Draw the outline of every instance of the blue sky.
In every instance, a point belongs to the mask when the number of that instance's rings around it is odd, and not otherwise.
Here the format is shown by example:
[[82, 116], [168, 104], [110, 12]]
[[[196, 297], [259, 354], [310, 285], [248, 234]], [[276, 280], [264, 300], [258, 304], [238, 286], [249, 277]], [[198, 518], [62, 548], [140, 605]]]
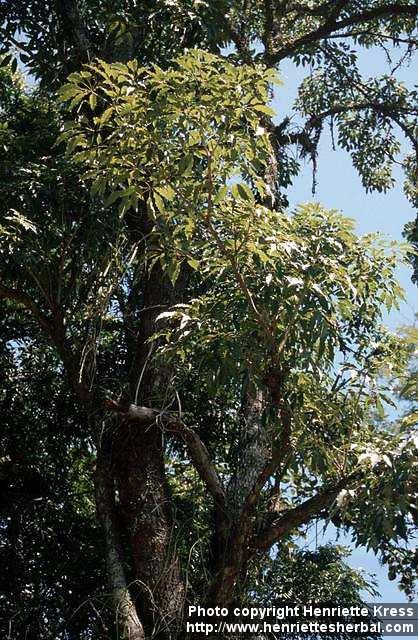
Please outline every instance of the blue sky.
[[[415, 217], [415, 211], [404, 195], [402, 185], [402, 170], [396, 166], [394, 174], [397, 179], [396, 186], [385, 194], [373, 193], [366, 193], [348, 153], [340, 149], [333, 151], [329, 130], [325, 127], [319, 148], [316, 194], [312, 196], [312, 167], [308, 160], [288, 193], [291, 207], [298, 203], [315, 200], [330, 208], [338, 209], [357, 221], [357, 233], [362, 234], [375, 231], [379, 231], [392, 239], [403, 241], [402, 232], [404, 225]], [[307, 73], [306, 69], [298, 68], [286, 61], [281, 67], [280, 75], [284, 84], [277, 89], [273, 105], [278, 115], [278, 122], [291, 111], [291, 107], [301, 81]], [[414, 320], [414, 311], [417, 311], [418, 289], [411, 281], [409, 266], [398, 269], [398, 277], [406, 293], [406, 299], [399, 312], [394, 312], [387, 320], [393, 330], [403, 324], [412, 324]], [[370, 76], [388, 72], [384, 54], [374, 50], [370, 50], [359, 55], [360, 68], [365, 76]], [[395, 75], [409, 86], [417, 82], [417, 75], [412, 64]]]
[[[398, 170], [394, 172], [397, 179], [397, 185], [386, 194], [366, 193], [347, 153], [339, 148], [333, 151], [329, 133], [325, 128], [319, 149], [316, 195], [312, 196], [312, 166], [307, 162], [288, 194], [292, 208], [298, 203], [314, 200], [329, 208], [337, 209], [356, 221], [358, 234], [379, 231], [392, 239], [402, 241], [402, 232], [404, 225], [415, 217], [415, 212], [403, 193], [402, 184], [402, 172]], [[361, 548], [355, 549], [348, 563], [355, 567], [362, 567], [367, 571], [376, 574], [382, 602], [403, 602], [407, 600], [399, 590], [395, 582], [390, 582], [387, 577], [386, 569], [380, 566], [375, 555]], [[279, 70], [283, 85], [277, 88], [273, 104], [278, 116], [278, 122], [290, 112], [300, 82], [307, 73], [306, 69], [298, 68], [286, 61]], [[387, 319], [387, 324], [393, 329], [414, 322], [414, 312], [417, 312], [418, 289], [411, 281], [411, 269], [402, 265], [398, 270], [398, 277], [406, 293], [406, 299], [399, 311], [392, 312]], [[388, 67], [383, 52], [370, 50], [359, 54], [359, 65], [365, 77], [388, 73]], [[416, 82], [416, 71], [411, 65], [395, 74], [410, 87]], [[320, 536], [318, 542], [335, 539], [335, 529], [329, 527], [324, 537]], [[350, 538], [343, 535], [338, 540], [339, 544], [350, 546]]]

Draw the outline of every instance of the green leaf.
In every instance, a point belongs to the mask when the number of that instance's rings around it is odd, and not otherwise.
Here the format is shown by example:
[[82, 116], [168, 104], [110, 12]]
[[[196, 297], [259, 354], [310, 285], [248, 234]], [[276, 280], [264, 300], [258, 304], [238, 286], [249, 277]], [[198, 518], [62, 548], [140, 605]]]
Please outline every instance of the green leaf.
[[253, 105], [253, 109], [269, 116], [275, 116], [276, 114], [275, 110], [268, 106], [264, 104], [255, 104], [257, 105]]
[[215, 204], [219, 204], [220, 202], [224, 200], [228, 192], [228, 187], [227, 185], [223, 185], [219, 190], [215, 197], [214, 197], [213, 201]]
[[175, 192], [173, 189], [170, 185], [163, 185], [165, 186], [161, 186], [155, 187], [154, 191], [161, 195], [164, 198], [169, 201], [173, 200], [175, 196]]
[[0, 67], [4, 67], [9, 65], [12, 62], [13, 56], [12, 54], [8, 54], [2, 58], [0, 56]]
[[192, 217], [188, 217], [185, 223], [184, 228], [184, 232], [187, 239], [190, 240], [192, 237], [195, 231], [195, 222]]
[[58, 92], [58, 96], [61, 101], [68, 101], [74, 97], [84, 93], [79, 86], [72, 84], [65, 84]]
[[119, 191], [113, 191], [106, 199], [104, 202], [104, 206], [105, 208], [109, 207], [114, 203], [121, 197], [122, 197], [123, 192]]
[[182, 175], [189, 172], [192, 168], [193, 167], [194, 159], [193, 157], [190, 153], [189, 155], [183, 156], [180, 161], [178, 167], [179, 173]]
[[402, 422], [403, 426], [410, 426], [415, 424], [418, 423], [418, 411], [413, 411], [413, 412], [403, 417]]
[[153, 200], [158, 210], [163, 214], [165, 213], [165, 207], [164, 202], [160, 195], [155, 191], [153, 193]]
[[382, 420], [385, 418], [385, 411], [381, 401], [379, 397], [377, 397], [376, 402], [376, 407], [379, 418]]
[[91, 110], [94, 111], [97, 105], [97, 98], [96, 94], [92, 93], [91, 93], [89, 97], [89, 102]]
[[113, 111], [114, 113], [114, 108], [112, 107], [110, 107], [106, 109], [100, 117], [99, 119], [99, 123], [102, 125], [109, 121], [110, 117], [111, 118]]
[[171, 261], [168, 265], [166, 269], [167, 273], [172, 284], [174, 286], [178, 278], [180, 271], [181, 263], [178, 261]]
[[254, 196], [251, 190], [246, 183], [239, 183], [236, 185], [238, 193], [241, 198], [241, 199], [246, 200], [252, 202], [254, 201]]
[[232, 185], [231, 190], [232, 194], [235, 198], [249, 202], [254, 202], [254, 196], [250, 188], [244, 183], [240, 182]]
[[192, 130], [189, 135], [189, 137], [188, 142], [189, 146], [193, 146], [197, 145], [201, 143], [201, 135], [199, 131], [197, 130]]
[[67, 146], [67, 153], [71, 154], [72, 153], [74, 152], [76, 148], [81, 147], [85, 147], [87, 143], [83, 135], [79, 134], [69, 139]]
[[191, 268], [195, 270], [199, 270], [200, 266], [200, 262], [199, 261], [191, 257], [187, 259], [187, 262]]

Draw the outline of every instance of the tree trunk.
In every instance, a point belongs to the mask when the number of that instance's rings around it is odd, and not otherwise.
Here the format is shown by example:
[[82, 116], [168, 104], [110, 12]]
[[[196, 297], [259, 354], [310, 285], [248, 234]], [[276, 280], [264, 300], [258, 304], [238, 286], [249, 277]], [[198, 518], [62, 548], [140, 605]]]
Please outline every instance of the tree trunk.
[[184, 589], [178, 561], [175, 550], [175, 533], [169, 509], [169, 498], [165, 481], [162, 434], [156, 424], [141, 429], [134, 425], [121, 425], [115, 457], [115, 470], [122, 514], [130, 543], [136, 584], [141, 597], [139, 608], [141, 617], [149, 630], [158, 631], [164, 637], [162, 626], [167, 627], [177, 618], [182, 609], [184, 596]]
[[247, 561], [246, 556], [246, 542], [252, 522], [251, 518], [246, 519], [242, 524], [240, 520], [240, 514], [246, 499], [268, 459], [270, 451], [268, 436], [262, 425], [262, 416], [265, 405], [264, 392], [253, 387], [248, 380], [244, 386], [241, 408], [241, 421], [242, 429], [237, 446], [235, 466], [236, 471], [232, 477], [227, 488], [227, 507], [229, 522], [229, 532], [222, 532], [222, 543], [216, 546], [213, 565], [215, 576], [208, 595], [208, 606], [229, 606], [233, 600], [237, 583], [245, 577]]
[[241, 421], [242, 427], [241, 436], [238, 443], [236, 458], [236, 469], [227, 489], [227, 499], [230, 512], [236, 517], [239, 513], [248, 494], [269, 457], [270, 451], [268, 436], [262, 424], [262, 416], [265, 405], [264, 394], [262, 390], [251, 387], [251, 383], [247, 383], [243, 396], [241, 410]]
[[[165, 474], [164, 451], [164, 435], [159, 425], [155, 423], [146, 427], [121, 422], [113, 442], [112, 462], [120, 501], [121, 511], [130, 541], [136, 586], [141, 594], [139, 612], [147, 630], [157, 637], [165, 638], [181, 616], [185, 595], [185, 591], [175, 547], [175, 526], [172, 519], [168, 489]], [[176, 301], [180, 293], [176, 292], [157, 264], [145, 281], [141, 282], [140, 304], [137, 300], [139, 323], [137, 330], [138, 341], [132, 359], [128, 401], [152, 406], [168, 383], [169, 372], [153, 366], [150, 356], [150, 344], [146, 341], [155, 331], [155, 319], [162, 310]]]
[[119, 637], [124, 640], [145, 640], [145, 635], [143, 627], [139, 619], [135, 604], [132, 599], [126, 578], [119, 538], [114, 516], [114, 500], [113, 489], [108, 468], [104, 461], [103, 454], [98, 452], [95, 480], [96, 502], [98, 518], [103, 528], [105, 540], [107, 572], [111, 591], [113, 605], [116, 615], [116, 624]]

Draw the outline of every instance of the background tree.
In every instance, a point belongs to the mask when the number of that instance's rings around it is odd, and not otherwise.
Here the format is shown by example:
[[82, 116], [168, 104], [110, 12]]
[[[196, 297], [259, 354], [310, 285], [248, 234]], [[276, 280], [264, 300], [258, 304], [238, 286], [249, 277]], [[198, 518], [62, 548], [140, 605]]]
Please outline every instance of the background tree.
[[[261, 548], [272, 544], [265, 531], [289, 535], [310, 518], [325, 514], [341, 489], [332, 460], [309, 460], [304, 475], [295, 464], [298, 495], [284, 498], [285, 514], [275, 520], [267, 499], [278, 482], [270, 480], [283, 461], [272, 456], [272, 433], [278, 428], [280, 456], [290, 451], [283, 410], [297, 408], [310, 387], [313, 363], [300, 372], [294, 361], [312, 345], [305, 343], [309, 321], [315, 329], [317, 366], [327, 374], [313, 399], [313, 411], [319, 411], [332, 386], [330, 363], [337, 350], [344, 354], [347, 330], [357, 345], [358, 366], [376, 377], [381, 355], [400, 366], [403, 357], [383, 335], [377, 333], [378, 353], [364, 364], [361, 342], [376, 326], [379, 304], [390, 301], [381, 281], [370, 293], [372, 279], [383, 270], [390, 291], [392, 264], [373, 248], [359, 246], [343, 221], [319, 210], [300, 210], [294, 228], [281, 213], [287, 186], [299, 169], [291, 148], [314, 159], [322, 124], [332, 118], [341, 144], [349, 150], [367, 188], [385, 189], [391, 185], [390, 168], [399, 147], [392, 127], [399, 127], [416, 151], [413, 125], [417, 99], [390, 76], [365, 82], [357, 72], [355, 53], [344, 43], [367, 47], [391, 42], [411, 52], [417, 9], [412, 4], [379, 2], [307, 3], [147, 3], [135, 4], [69, 3], [2, 3], [4, 52], [14, 48], [42, 86], [31, 96], [13, 87], [8, 71], [2, 73], [2, 144], [7, 152], [2, 165], [2, 285], [9, 350], [52, 347], [56, 385], [65, 385], [77, 409], [59, 416], [78, 425], [74, 432], [88, 443], [86, 457], [95, 456], [96, 509], [105, 533], [108, 574], [122, 632], [140, 638], [154, 628], [162, 637], [174, 631], [185, 595], [189, 519], [187, 487], [196, 489], [181, 472], [190, 458], [214, 502], [196, 501], [206, 539], [202, 542], [208, 561], [195, 567], [196, 597], [219, 601], [244, 594], [248, 539], [257, 531]], [[301, 278], [293, 248], [274, 254], [264, 246], [266, 237], [278, 224], [283, 241], [303, 245], [313, 228], [339, 235], [350, 256], [345, 266], [361, 291], [353, 301], [348, 295], [346, 310], [332, 309], [341, 324], [329, 325], [324, 308], [336, 301], [311, 289], [319, 281]], [[360, 500], [352, 507], [349, 493], [344, 516], [360, 539], [378, 549], [387, 541], [408, 533], [399, 522], [408, 522], [406, 502], [399, 511], [396, 501], [406, 476], [401, 473], [388, 501], [375, 506], [384, 517], [377, 533], [368, 514], [375, 475], [370, 473]], [[304, 120], [296, 129], [287, 117], [275, 122], [266, 104], [272, 76], [253, 64], [263, 63], [273, 69], [285, 58], [312, 65], [314, 73], [302, 87], [297, 106]], [[135, 65], [93, 67], [73, 77], [63, 94], [86, 120], [79, 120], [80, 132], [69, 128], [70, 151], [79, 151], [76, 161], [63, 154], [63, 145], [52, 146], [64, 116], [53, 95], [69, 73], [97, 55], [108, 63], [131, 60], [162, 65], [154, 75], [143, 72], [155, 90], [144, 113], [139, 73]], [[369, 411], [379, 398], [373, 392], [366, 397], [359, 385], [355, 407], [345, 415], [337, 401], [332, 430], [343, 435], [355, 419], [368, 424], [357, 444], [369, 441]], [[179, 318], [180, 324], [161, 329], [169, 343], [148, 341], [157, 329], [156, 317], [177, 303], [192, 304]], [[192, 56], [173, 61], [185, 48], [197, 46], [219, 54], [228, 43], [234, 43], [230, 66], [215, 58]], [[166, 112], [175, 88], [186, 105], [191, 93], [196, 111], [184, 122]], [[215, 158], [199, 132], [190, 136], [193, 121], [214, 132], [221, 155]], [[379, 453], [385, 439], [381, 434], [372, 452], [358, 451], [364, 464], [389, 466]], [[407, 484], [413, 451], [409, 443], [399, 450], [391, 443], [395, 464], [405, 466]], [[78, 163], [92, 160], [93, 193], [81, 184]], [[307, 452], [319, 443], [304, 427], [309, 417], [300, 415], [298, 425]], [[177, 390], [186, 422], [165, 411]], [[303, 318], [306, 292], [310, 303], [321, 306], [320, 317]], [[232, 170], [246, 178], [229, 195], [225, 189]], [[286, 335], [286, 323], [303, 304], [295, 335]], [[147, 428], [138, 428], [138, 414], [128, 404], [159, 408], [140, 416]], [[373, 259], [365, 284], [354, 263]], [[409, 193], [413, 187], [414, 155], [405, 161]], [[127, 128], [138, 136], [125, 147], [116, 136]], [[342, 251], [325, 243], [322, 270], [329, 271], [329, 253]], [[183, 355], [176, 333], [199, 325], [187, 337]], [[281, 328], [268, 325], [286, 299]], [[220, 99], [232, 122], [224, 123], [213, 102]], [[296, 398], [286, 396], [291, 382], [296, 382]], [[243, 471], [249, 466], [260, 474], [246, 479]], [[181, 142], [172, 134], [179, 129], [190, 137]], [[240, 248], [234, 259], [229, 243], [237, 240]], [[132, 85], [132, 112], [124, 90]], [[214, 119], [205, 122], [205, 99]], [[213, 205], [215, 224], [204, 220]], [[194, 365], [204, 361], [206, 380]], [[66, 437], [60, 455], [69, 461]], [[184, 210], [183, 203], [195, 204], [196, 211]], [[254, 232], [254, 246], [249, 247], [248, 231]], [[227, 316], [234, 320], [232, 328], [222, 324]], [[317, 424], [328, 424], [328, 416], [320, 415]], [[31, 386], [35, 415], [38, 400]], [[208, 298], [217, 303], [209, 314]], [[16, 320], [22, 308], [31, 313]], [[299, 511], [303, 497], [311, 502]], [[278, 357], [273, 354], [286, 337]], [[220, 69], [227, 84], [220, 85]], [[147, 141], [141, 151], [137, 139]]]

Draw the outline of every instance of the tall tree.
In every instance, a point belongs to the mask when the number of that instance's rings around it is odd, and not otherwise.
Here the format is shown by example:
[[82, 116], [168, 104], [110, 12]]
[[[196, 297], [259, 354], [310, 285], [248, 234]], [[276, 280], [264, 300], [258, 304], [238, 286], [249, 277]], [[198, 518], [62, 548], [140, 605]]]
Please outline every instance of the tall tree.
[[[402, 369], [403, 351], [377, 327], [381, 303], [392, 305], [398, 293], [392, 274], [393, 263], [368, 242], [358, 242], [344, 219], [319, 209], [303, 208], [290, 220], [283, 213], [287, 187], [299, 170], [294, 151], [315, 161], [318, 139], [327, 120], [337, 127], [339, 145], [349, 150], [366, 188], [384, 190], [392, 185], [390, 168], [399, 150], [395, 127], [411, 142], [412, 154], [405, 161], [408, 191], [412, 192], [417, 148], [414, 133], [416, 97], [390, 75], [365, 81], [357, 70], [356, 49], [391, 43], [409, 55], [413, 47], [417, 8], [409, 2], [348, 2], [326, 3], [212, 2], [102, 3], [69, 1], [57, 3], [3, 2], [1, 28], [5, 54], [15, 49], [41, 87], [30, 95], [12, 85], [9, 71], [2, 71], [2, 144], [7, 152], [1, 166], [2, 252], [3, 259], [0, 292], [6, 314], [9, 344], [48, 346], [59, 361], [52, 370], [62, 386], [62, 371], [77, 408], [75, 419], [95, 456], [96, 511], [104, 533], [107, 569], [122, 635], [141, 639], [153, 629], [160, 637], [175, 636], [185, 598], [192, 598], [185, 582], [187, 511], [181, 512], [187, 484], [181, 463], [188, 459], [202, 481], [192, 513], [200, 504], [209, 588], [195, 571], [201, 597], [213, 602], [227, 602], [245, 592], [250, 564], [274, 544], [339, 505], [358, 540], [393, 557], [392, 539], [407, 534], [407, 501], [396, 503], [410, 477], [413, 443], [374, 431], [370, 407], [381, 406], [377, 389], [366, 387], [385, 364]], [[267, 104], [276, 68], [284, 58], [313, 68], [298, 94], [299, 127], [285, 116], [278, 123]], [[75, 123], [65, 125], [68, 155], [55, 141], [66, 115], [54, 95], [71, 71], [70, 81], [60, 93], [70, 104]], [[352, 382], [334, 370], [335, 358], [358, 371]], [[389, 439], [396, 482], [379, 471], [390, 468], [382, 449]], [[382, 484], [392, 496], [373, 505], [374, 490]], [[22, 308], [28, 312], [23, 321], [11, 321]], [[238, 173], [243, 180], [230, 188], [230, 178]], [[178, 57], [187, 47], [203, 50]], [[204, 504], [203, 487], [212, 502]], [[98, 57], [101, 63], [82, 67]], [[277, 515], [275, 503], [285, 504]]]

